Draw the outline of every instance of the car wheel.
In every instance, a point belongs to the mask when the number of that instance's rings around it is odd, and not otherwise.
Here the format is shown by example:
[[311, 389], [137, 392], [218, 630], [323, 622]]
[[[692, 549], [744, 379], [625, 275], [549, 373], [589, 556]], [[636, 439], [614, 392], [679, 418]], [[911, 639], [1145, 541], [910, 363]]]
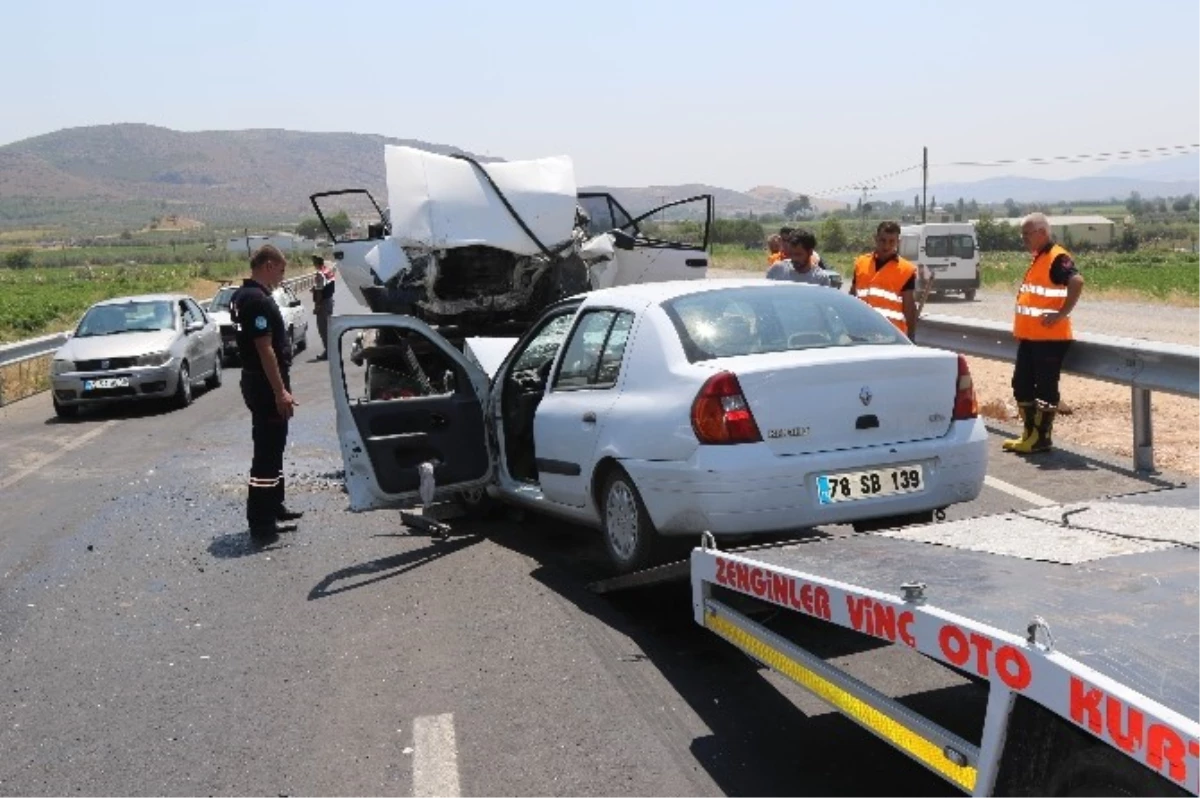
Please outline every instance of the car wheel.
[[658, 535], [646, 511], [642, 500], [631, 478], [622, 469], [614, 469], [606, 478], [600, 496], [600, 504], [604, 541], [610, 560], [618, 573], [628, 573], [646, 567], [652, 563], [654, 552], [658, 542]]
[[214, 366], [212, 374], [206, 380], [206, 386], [210, 389], [215, 389], [221, 386], [222, 382], [222, 357], [218, 354], [214, 362]]
[[487, 520], [496, 516], [501, 506], [499, 502], [489, 496], [484, 486], [459, 492], [456, 497], [457, 502], [467, 517], [476, 520]]
[[79, 405], [62, 405], [57, 400], [52, 397], [53, 406], [57, 417], [62, 418], [73, 418], [78, 415]]
[[174, 398], [176, 406], [183, 408], [189, 406], [192, 402], [192, 387], [189, 368], [187, 362], [183, 361], [180, 366], [177, 388]]
[[289, 349], [293, 354], [296, 352], [295, 338], [294, 331], [294, 327], [289, 327], [287, 333], [287, 337]]
[[964, 298], [968, 301], [974, 301], [977, 293], [975, 289], [968, 289], [964, 291]]

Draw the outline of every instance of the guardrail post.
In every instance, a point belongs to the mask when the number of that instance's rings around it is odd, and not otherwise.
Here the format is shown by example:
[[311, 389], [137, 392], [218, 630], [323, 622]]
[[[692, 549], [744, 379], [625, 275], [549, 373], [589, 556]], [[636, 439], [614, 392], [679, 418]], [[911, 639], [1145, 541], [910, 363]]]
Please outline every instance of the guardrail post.
[[1135, 470], [1140, 472], [1155, 473], [1154, 463], [1151, 398], [1151, 390], [1134, 386], [1132, 390], [1133, 452]]

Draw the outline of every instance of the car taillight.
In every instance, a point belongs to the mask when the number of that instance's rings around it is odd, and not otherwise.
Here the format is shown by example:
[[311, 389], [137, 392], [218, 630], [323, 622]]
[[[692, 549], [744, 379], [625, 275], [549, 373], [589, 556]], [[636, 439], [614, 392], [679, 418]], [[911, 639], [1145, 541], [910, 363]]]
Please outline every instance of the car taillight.
[[693, 429], [700, 444], [734, 444], [758, 442], [762, 440], [758, 427], [736, 376], [729, 372], [721, 372], [707, 380], [693, 402], [691, 416]]
[[978, 417], [978, 407], [977, 400], [973, 385], [973, 381], [966, 358], [962, 355], [958, 355], [958, 371], [952, 420], [964, 420]]

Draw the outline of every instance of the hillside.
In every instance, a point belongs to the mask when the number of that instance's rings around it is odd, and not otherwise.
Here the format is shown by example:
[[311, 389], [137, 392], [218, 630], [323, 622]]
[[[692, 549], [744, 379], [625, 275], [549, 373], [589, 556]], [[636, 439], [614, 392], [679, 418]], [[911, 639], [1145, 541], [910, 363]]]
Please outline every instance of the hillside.
[[[145, 124], [116, 124], [66, 129], [0, 147], [0, 229], [38, 225], [60, 225], [78, 228], [143, 227], [151, 218], [169, 215], [198, 219], [210, 225], [292, 223], [311, 212], [307, 197], [316, 191], [363, 186], [385, 202], [384, 144], [402, 144], [440, 153], [464, 152], [448, 145], [354, 133], [317, 133], [276, 130], [182, 132]], [[667, 202], [705, 193], [714, 194], [718, 215], [779, 213], [796, 192], [764, 186], [745, 193], [713, 186], [697, 185], [629, 187], [581, 186], [581, 190], [610, 191], [635, 215]], [[824, 211], [840, 204], [818, 200], [815, 204]]]
[[306, 197], [319, 190], [364, 186], [380, 197], [385, 194], [383, 145], [402, 144], [441, 153], [463, 152], [454, 147], [373, 135], [346, 133], [312, 133], [278, 130], [180, 132], [143, 124], [117, 124], [63, 130], [0, 147], [0, 227], [27, 224], [127, 224], [144, 222], [150, 215], [177, 214], [217, 223], [248, 220], [292, 222], [311, 210]]

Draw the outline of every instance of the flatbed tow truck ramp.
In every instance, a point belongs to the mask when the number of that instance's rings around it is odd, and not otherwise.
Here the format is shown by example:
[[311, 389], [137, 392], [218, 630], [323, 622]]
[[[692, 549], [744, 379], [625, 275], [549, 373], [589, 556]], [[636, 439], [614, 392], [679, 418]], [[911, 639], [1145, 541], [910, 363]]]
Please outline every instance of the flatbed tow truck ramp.
[[[969, 794], [1200, 795], [1200, 607], [1197, 600], [1200, 539], [1200, 492], [1193, 486], [946, 523], [721, 551], [707, 535], [688, 564], [695, 621], [753, 658], [821, 698], [856, 723]], [[951, 669], [987, 693], [978, 739], [964, 739], [805, 649], [819, 647], [810, 635], [861, 634], [881, 643], [902, 646]], [[669, 566], [623, 579], [633, 586], [679, 574]], [[804, 624], [774, 622], [792, 612], [806, 617]]]

